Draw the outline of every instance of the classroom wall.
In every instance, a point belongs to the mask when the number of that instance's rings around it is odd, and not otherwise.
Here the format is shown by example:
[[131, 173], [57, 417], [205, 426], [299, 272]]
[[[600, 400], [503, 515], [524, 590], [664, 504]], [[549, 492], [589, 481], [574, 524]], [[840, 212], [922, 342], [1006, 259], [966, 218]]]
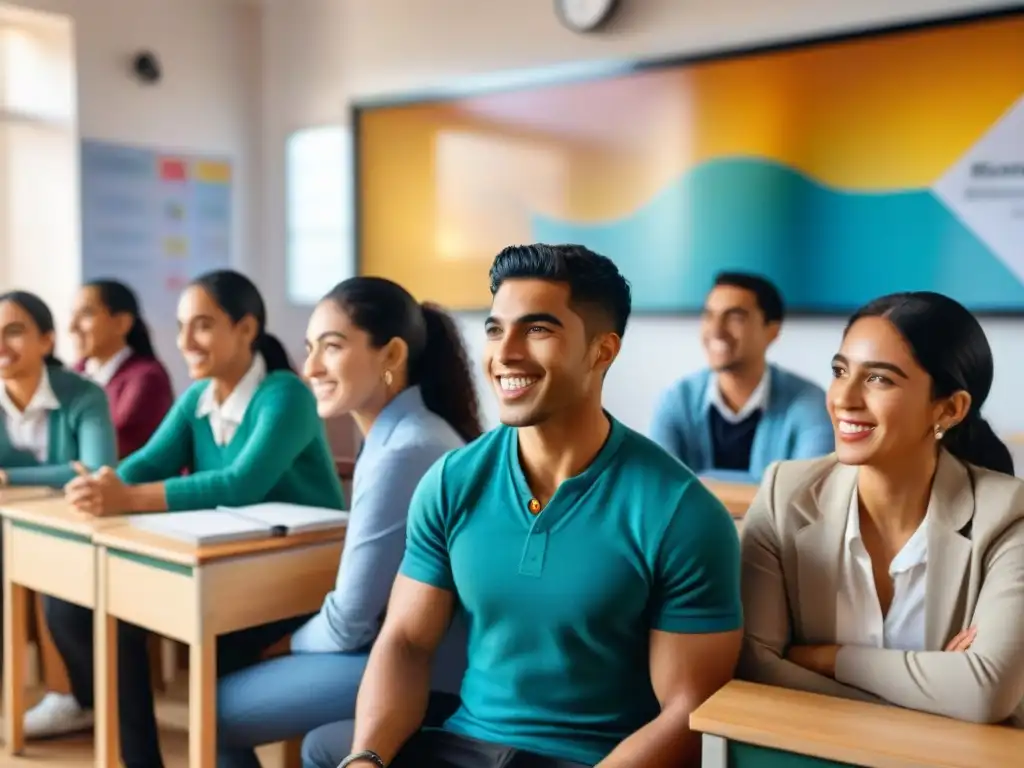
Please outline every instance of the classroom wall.
[[[264, 60], [264, 240], [269, 284], [284, 286], [284, 192], [283, 149], [287, 133], [302, 127], [347, 120], [347, 104], [352, 98], [414, 90], [492, 71], [530, 68], [559, 62], [629, 58], [691, 52], [832, 32], [871, 24], [892, 23], [933, 15], [972, 12], [1007, 4], [980, 0], [777, 0], [640, 0], [623, 3], [623, 14], [609, 32], [595, 36], [579, 36], [559, 28], [550, 1], [412, 0], [270, 0], [265, 10], [262, 45]], [[611, 411], [630, 425], [645, 430], [658, 393], [673, 380], [704, 365], [694, 318], [635, 319], [627, 332], [622, 352], [608, 379], [606, 402]], [[1024, 377], [1024, 359], [1014, 341], [1024, 330], [1024, 321], [995, 320], [984, 323], [997, 359], [997, 380], [986, 411], [998, 430], [1024, 430], [1024, 409], [1018, 408], [1015, 388]], [[829, 361], [838, 344], [842, 323], [838, 320], [793, 320], [787, 323], [771, 354], [774, 360], [826, 385], [830, 376]], [[309, 309], [289, 307], [282, 288], [272, 296], [274, 321], [297, 350]], [[467, 339], [477, 353], [482, 343], [482, 316], [461, 317]], [[493, 398], [488, 391], [483, 399], [493, 421]]]
[[[262, 262], [259, 257], [261, 196], [255, 192], [260, 188], [260, 13], [257, 6], [222, 0], [14, 0], [14, 5], [71, 16], [75, 29], [78, 84], [79, 131], [82, 137], [184, 151], [227, 155], [235, 164], [233, 252], [236, 263], [258, 274]], [[172, 372], [178, 392], [188, 385], [184, 367], [174, 345], [174, 317], [154, 317], [150, 318], [158, 348]], [[157, 52], [163, 66], [163, 80], [156, 86], [143, 86], [130, 73], [130, 56], [142, 48]]]

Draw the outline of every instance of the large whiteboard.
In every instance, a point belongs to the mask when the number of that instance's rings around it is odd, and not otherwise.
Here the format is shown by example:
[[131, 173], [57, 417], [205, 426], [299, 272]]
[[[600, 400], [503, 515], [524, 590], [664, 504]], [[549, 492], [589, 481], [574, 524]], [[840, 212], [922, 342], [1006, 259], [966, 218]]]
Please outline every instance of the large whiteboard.
[[211, 270], [230, 267], [232, 239], [232, 168], [230, 160], [87, 140], [81, 146], [82, 275], [84, 281], [107, 278], [122, 280], [136, 291], [147, 316], [167, 323], [174, 317], [179, 292], [192, 278]]

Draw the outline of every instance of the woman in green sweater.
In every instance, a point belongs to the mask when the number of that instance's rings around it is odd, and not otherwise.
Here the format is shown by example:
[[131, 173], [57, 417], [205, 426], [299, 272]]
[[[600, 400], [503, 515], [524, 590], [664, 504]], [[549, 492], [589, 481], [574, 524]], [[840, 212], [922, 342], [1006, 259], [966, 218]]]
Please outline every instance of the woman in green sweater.
[[[0, 295], [0, 408], [0, 486], [46, 486], [59, 488], [76, 475], [71, 462], [80, 462], [93, 470], [117, 460], [116, 436], [105, 393], [99, 386], [64, 368], [54, 355], [55, 328], [52, 313], [42, 299], [28, 292], [14, 291]], [[2, 565], [2, 549], [0, 545], [0, 569]], [[0, 593], [0, 616], [2, 612], [2, 597]]]
[[[148, 443], [115, 470], [107, 467], [73, 480], [66, 488], [67, 499], [79, 510], [95, 515], [192, 510], [274, 501], [343, 509], [343, 493], [312, 392], [292, 370], [282, 345], [265, 331], [266, 314], [263, 300], [253, 283], [235, 271], [219, 271], [199, 277], [182, 294], [178, 308], [178, 345], [196, 382], [178, 400]], [[55, 599], [47, 604], [47, 616], [54, 639], [66, 663], [73, 692], [71, 696], [50, 695], [26, 717], [26, 731], [38, 735], [53, 735], [91, 727], [93, 698], [93, 635], [91, 611]], [[123, 622], [119, 624], [118, 690], [122, 760], [126, 768], [159, 768], [162, 764], [157, 735], [145, 631]], [[258, 662], [263, 651], [302, 624], [308, 617], [299, 618], [228, 635], [218, 642], [218, 672], [223, 675]]]

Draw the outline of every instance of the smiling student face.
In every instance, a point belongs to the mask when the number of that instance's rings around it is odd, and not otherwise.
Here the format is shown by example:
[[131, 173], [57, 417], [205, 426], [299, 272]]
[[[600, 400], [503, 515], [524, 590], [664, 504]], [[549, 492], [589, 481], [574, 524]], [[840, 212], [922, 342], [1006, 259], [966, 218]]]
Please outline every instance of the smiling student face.
[[382, 399], [384, 369], [394, 364], [388, 347], [374, 348], [369, 334], [352, 323], [351, 319], [334, 301], [324, 300], [317, 305], [309, 321], [306, 338], [307, 357], [304, 366], [304, 376], [310, 381], [317, 403], [318, 413], [323, 418], [331, 418], [358, 411], [371, 403]]
[[30, 314], [15, 301], [2, 301], [0, 305], [0, 379], [14, 379], [38, 374], [45, 364], [45, 358], [54, 350], [54, 333], [42, 333]]
[[762, 364], [768, 347], [778, 335], [780, 326], [777, 322], [767, 323], [754, 292], [737, 286], [719, 285], [712, 289], [706, 298], [701, 320], [701, 337], [710, 368], [717, 372], [741, 371], [749, 367]]
[[520, 427], [535, 426], [566, 410], [570, 410], [589, 397], [600, 396], [601, 380], [619, 349], [619, 337], [611, 332], [588, 335], [583, 318], [570, 307], [570, 289], [568, 284], [535, 279], [510, 279], [503, 282], [494, 296], [490, 314], [485, 322], [486, 343], [483, 360], [484, 375], [490, 380], [498, 400], [500, 421], [507, 425]]
[[177, 314], [178, 328], [177, 344], [184, 357], [190, 377], [197, 380], [216, 377], [238, 368], [240, 360], [251, 358], [252, 345], [257, 333], [257, 324], [254, 318], [248, 315], [236, 323], [202, 286], [192, 285], [185, 289], [179, 301]]
[[961, 392], [951, 398], [935, 399], [932, 395], [932, 380], [917, 362], [904, 339], [887, 319], [880, 317], [865, 317], [856, 321], [847, 332], [840, 350], [833, 359], [833, 379], [828, 392], [827, 403], [835, 431], [837, 457], [844, 464], [881, 466], [905, 463], [921, 456], [921, 451], [935, 451], [935, 425], [958, 421], [966, 410], [963, 400], [967, 395]]

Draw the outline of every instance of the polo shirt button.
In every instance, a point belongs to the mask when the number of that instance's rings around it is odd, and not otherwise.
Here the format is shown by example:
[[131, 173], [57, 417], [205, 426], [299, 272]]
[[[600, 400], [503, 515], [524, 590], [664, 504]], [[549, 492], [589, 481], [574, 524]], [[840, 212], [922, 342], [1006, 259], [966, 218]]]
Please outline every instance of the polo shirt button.
[[541, 509], [541, 504], [538, 499], [532, 497], [528, 503], [528, 510], [531, 514], [536, 515], [540, 513]]

